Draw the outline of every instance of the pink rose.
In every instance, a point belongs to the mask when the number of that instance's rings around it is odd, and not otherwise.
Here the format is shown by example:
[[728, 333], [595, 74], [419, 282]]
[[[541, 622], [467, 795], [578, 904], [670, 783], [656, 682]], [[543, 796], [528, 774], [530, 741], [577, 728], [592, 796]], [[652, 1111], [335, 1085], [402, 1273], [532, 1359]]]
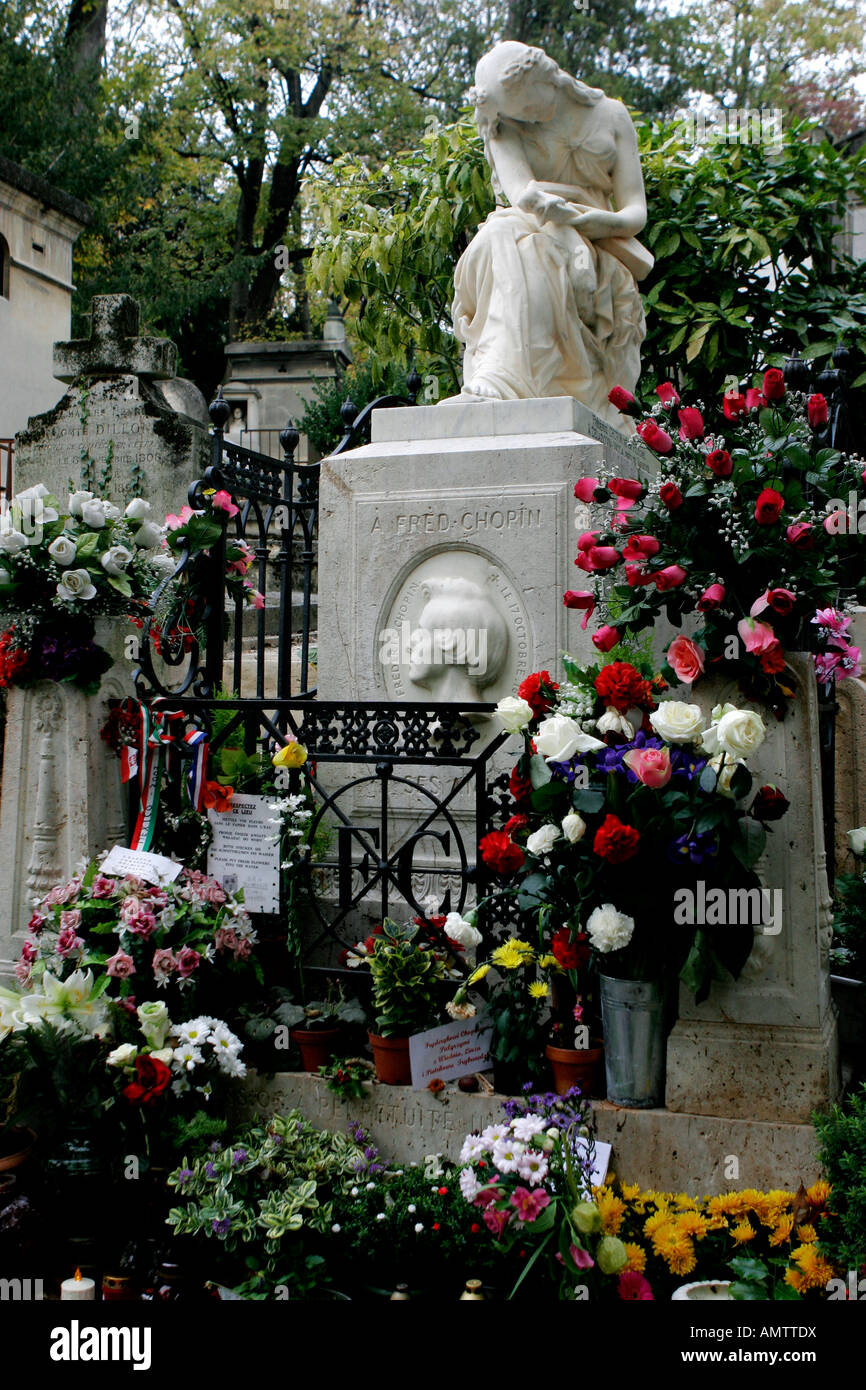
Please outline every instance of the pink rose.
[[574, 485], [574, 495], [576, 499], [586, 504], [591, 503], [594, 499], [595, 492], [601, 485], [598, 479], [594, 478], [582, 478]]
[[673, 448], [673, 441], [670, 435], [656, 425], [654, 421], [648, 419], [637, 426], [636, 431], [644, 443], [656, 452], [663, 455], [670, 453]]
[[238, 942], [234, 955], [234, 960], [245, 960], [249, 958], [251, 954], [251, 943], [250, 939], [246, 937], [242, 937]]
[[28, 923], [28, 930], [36, 936], [42, 931], [47, 920], [46, 916], [35, 908]]
[[81, 923], [81, 911], [78, 909], [64, 910], [60, 914], [60, 926], [61, 930], [66, 930], [77, 931]]
[[638, 565], [627, 563], [625, 567], [626, 580], [629, 587], [641, 586], [654, 583], [655, 578], [654, 574]]
[[175, 970], [177, 963], [170, 949], [157, 949], [154, 953], [152, 963], [154, 976], [159, 983], [164, 983]]
[[567, 608], [580, 610], [585, 613], [581, 625], [581, 630], [585, 631], [588, 622], [595, 608], [596, 601], [594, 593], [587, 591], [575, 591], [569, 590], [563, 596], [563, 603]]
[[701, 648], [690, 639], [679, 635], [671, 644], [666, 655], [667, 664], [672, 668], [680, 682], [691, 685], [704, 672], [704, 654]]
[[680, 409], [678, 413], [680, 439], [684, 441], [699, 439], [704, 433], [704, 423], [700, 412], [694, 408], [686, 407]]
[[608, 625], [603, 625], [596, 633], [592, 635], [592, 642], [596, 649], [603, 653], [610, 651], [620, 640], [620, 635], [618, 631], [615, 627]]
[[577, 542], [578, 551], [583, 552], [588, 552], [596, 545], [600, 532], [596, 531], [585, 531], [579, 536]]
[[126, 929], [146, 940], [151, 936], [156, 926], [156, 919], [153, 913], [146, 911], [142, 911], [136, 918], [129, 920], [125, 923]]
[[103, 899], [113, 896], [117, 889], [117, 885], [116, 880], [98, 873], [95, 877], [91, 886], [91, 894], [94, 898]]
[[748, 653], [753, 654], [760, 654], [768, 649], [777, 641], [773, 629], [768, 625], [749, 617], [741, 620], [737, 626], [738, 633]]
[[677, 564], [670, 565], [655, 573], [653, 577], [658, 592], [666, 592], [682, 584], [687, 577], [687, 571]]
[[745, 394], [745, 409], [749, 412], [763, 408], [766, 404], [766, 399], [759, 388], [748, 388]]
[[670, 409], [680, 404], [680, 397], [672, 383], [669, 382], [660, 384], [656, 389], [656, 393], [664, 407]]
[[789, 525], [786, 530], [786, 540], [793, 548], [803, 551], [811, 550], [814, 545], [814, 541], [811, 524], [801, 521]]
[[175, 964], [180, 978], [187, 978], [193, 973], [198, 966], [201, 960], [201, 955], [193, 949], [189, 947], [183, 947], [178, 953]]
[[216, 510], [221, 510], [226, 512], [229, 518], [236, 516], [239, 512], [239, 508], [235, 505], [230, 494], [225, 490], [219, 490], [213, 494], [211, 501], [212, 507]]
[[588, 553], [588, 558], [594, 569], [599, 570], [609, 569], [617, 565], [620, 561], [620, 554], [613, 546], [593, 546]]
[[38, 950], [34, 943], [30, 941], [25, 941], [21, 951], [20, 960], [29, 964], [35, 962], [38, 957]]
[[25, 960], [20, 960], [15, 966], [13, 972], [17, 981], [22, 988], [26, 988], [30, 985], [31, 975], [30, 965]]
[[644, 485], [639, 480], [628, 478], [616, 477], [611, 479], [607, 485], [609, 491], [622, 501], [633, 502], [639, 499], [645, 491]]
[[58, 937], [56, 949], [58, 955], [65, 958], [80, 951], [84, 945], [83, 941], [71, 927], [61, 931]]
[[643, 748], [645, 749], [633, 749], [623, 755], [623, 761], [642, 784], [653, 789], [665, 786], [673, 775], [669, 752], [665, 749]]
[[706, 588], [697, 603], [698, 611], [707, 612], [718, 610], [725, 597], [725, 587], [719, 583], [713, 583]]
[[115, 955], [107, 959], [105, 963], [107, 974], [113, 978], [126, 979], [136, 972], [133, 958], [121, 950], [118, 950]]
[[136, 895], [130, 895], [124, 899], [120, 908], [119, 915], [121, 921], [126, 922], [137, 918], [144, 909], [142, 901]]
[[220, 927], [216, 932], [214, 938], [215, 947], [219, 951], [226, 949], [234, 951], [237, 946], [238, 939], [236, 931], [232, 928]]

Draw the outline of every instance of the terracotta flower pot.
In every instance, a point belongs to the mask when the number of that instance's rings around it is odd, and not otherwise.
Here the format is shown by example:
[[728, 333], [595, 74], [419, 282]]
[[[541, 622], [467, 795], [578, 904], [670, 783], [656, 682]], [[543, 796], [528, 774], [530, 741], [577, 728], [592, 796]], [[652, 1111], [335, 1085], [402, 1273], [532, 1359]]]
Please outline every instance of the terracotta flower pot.
[[408, 1037], [383, 1037], [368, 1033], [373, 1052], [377, 1075], [380, 1082], [391, 1085], [411, 1085], [411, 1069]]
[[290, 1031], [290, 1039], [300, 1050], [303, 1068], [307, 1073], [318, 1074], [319, 1068], [329, 1064], [336, 1051], [338, 1042], [342, 1035], [342, 1030], [339, 1026], [333, 1028], [311, 1029], [296, 1028]]
[[602, 1070], [604, 1054], [602, 1039], [592, 1039], [593, 1045], [588, 1049], [562, 1048], [549, 1043], [544, 1051], [553, 1071], [554, 1088], [559, 1095], [564, 1095], [572, 1086], [579, 1086], [583, 1098], [600, 1098], [603, 1094]]
[[22, 1165], [30, 1155], [36, 1142], [36, 1134], [31, 1128], [12, 1128], [1, 1133], [0, 1138], [0, 1172], [10, 1171]]

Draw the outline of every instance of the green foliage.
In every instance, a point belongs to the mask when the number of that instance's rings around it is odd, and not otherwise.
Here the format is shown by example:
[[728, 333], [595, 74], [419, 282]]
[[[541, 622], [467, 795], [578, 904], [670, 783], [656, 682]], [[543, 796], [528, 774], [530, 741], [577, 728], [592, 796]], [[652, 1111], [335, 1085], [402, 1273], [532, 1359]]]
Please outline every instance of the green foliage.
[[835, 912], [833, 922], [834, 942], [831, 954], [834, 966], [843, 974], [862, 980], [866, 971], [866, 874], [851, 874], [840, 875], [836, 882]]
[[436, 986], [445, 976], [444, 963], [434, 952], [415, 943], [419, 928], [413, 923], [403, 925], [385, 918], [381, 934], [373, 936], [374, 946], [369, 964], [373, 980], [373, 1001], [376, 1012], [375, 1027], [381, 1037], [408, 1036], [431, 1026], [436, 1020]]
[[834, 1105], [827, 1114], [812, 1116], [819, 1141], [819, 1157], [821, 1169], [831, 1188], [829, 1201], [830, 1213], [819, 1229], [819, 1245], [822, 1252], [842, 1270], [860, 1269], [866, 1259], [866, 1082], [841, 1105]]
[[383, 366], [375, 357], [369, 362], [350, 369], [340, 378], [318, 381], [313, 385], [313, 400], [307, 404], [304, 415], [297, 423], [301, 433], [306, 434], [313, 448], [323, 456], [329, 454], [342, 439], [346, 431], [340, 412], [345, 400], [350, 399], [359, 412], [373, 400], [384, 394], [406, 395], [405, 373], [397, 366], [387, 363]]
[[788, 1264], [788, 1256], [768, 1256], [765, 1261], [751, 1256], [741, 1255], [729, 1260], [729, 1267], [737, 1277], [732, 1283], [729, 1291], [732, 1299], [742, 1301], [801, 1301], [801, 1295], [784, 1279]]
[[[311, 1293], [308, 1280], [315, 1271], [314, 1286], [326, 1279], [325, 1265], [317, 1258], [319, 1238], [331, 1231], [334, 1197], [351, 1186], [361, 1151], [349, 1138], [315, 1129], [295, 1110], [283, 1116], [274, 1116], [268, 1127], [253, 1126], [238, 1132], [227, 1146], [189, 1163], [186, 1159], [167, 1179], [180, 1204], [171, 1209], [167, 1221], [177, 1234], [217, 1240], [227, 1254], [244, 1257], [254, 1291], [272, 1297], [278, 1285], [286, 1287], [292, 1297]], [[235, 1283], [240, 1283], [238, 1264], [228, 1261]]]
[[368, 1095], [367, 1084], [375, 1079], [375, 1070], [371, 1063], [362, 1058], [334, 1058], [329, 1065], [320, 1066], [319, 1073], [326, 1083], [329, 1090], [344, 1099], [358, 1099]]

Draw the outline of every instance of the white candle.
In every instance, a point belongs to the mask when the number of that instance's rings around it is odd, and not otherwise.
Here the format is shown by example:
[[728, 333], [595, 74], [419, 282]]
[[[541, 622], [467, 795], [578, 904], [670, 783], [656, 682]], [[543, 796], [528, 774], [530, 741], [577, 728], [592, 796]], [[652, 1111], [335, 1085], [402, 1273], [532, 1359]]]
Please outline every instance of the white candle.
[[81, 1275], [81, 1271], [77, 1269], [74, 1277], [66, 1279], [61, 1283], [61, 1301], [86, 1300], [95, 1300], [95, 1283], [93, 1279]]

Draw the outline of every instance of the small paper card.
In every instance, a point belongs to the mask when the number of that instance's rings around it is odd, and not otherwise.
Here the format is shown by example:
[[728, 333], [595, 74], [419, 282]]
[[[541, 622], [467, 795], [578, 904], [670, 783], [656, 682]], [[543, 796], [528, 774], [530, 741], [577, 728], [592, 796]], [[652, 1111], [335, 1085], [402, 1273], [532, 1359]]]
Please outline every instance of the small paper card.
[[207, 861], [208, 873], [217, 879], [226, 892], [244, 891], [244, 907], [248, 912], [273, 914], [279, 912], [280, 861], [279, 828], [268, 797], [246, 794], [235, 794], [227, 811], [209, 810], [208, 815], [213, 831], [213, 839], [209, 848]]
[[129, 875], [137, 877], [155, 885], [160, 885], [174, 881], [183, 870], [183, 864], [156, 853], [134, 850], [126, 847], [114, 846], [100, 866], [100, 873], [120, 876]]
[[[610, 1162], [612, 1147], [610, 1143], [595, 1141], [590, 1179], [590, 1186], [602, 1186], [606, 1178]], [[576, 1137], [575, 1146], [585, 1151], [588, 1147], [587, 1140], [582, 1137]]]
[[466, 1020], [459, 1020], [410, 1037], [410, 1059], [413, 1090], [425, 1089], [434, 1078], [444, 1081], [492, 1068], [493, 1064], [489, 1052], [492, 1035], [492, 1025], [487, 1015], [482, 1014]]

